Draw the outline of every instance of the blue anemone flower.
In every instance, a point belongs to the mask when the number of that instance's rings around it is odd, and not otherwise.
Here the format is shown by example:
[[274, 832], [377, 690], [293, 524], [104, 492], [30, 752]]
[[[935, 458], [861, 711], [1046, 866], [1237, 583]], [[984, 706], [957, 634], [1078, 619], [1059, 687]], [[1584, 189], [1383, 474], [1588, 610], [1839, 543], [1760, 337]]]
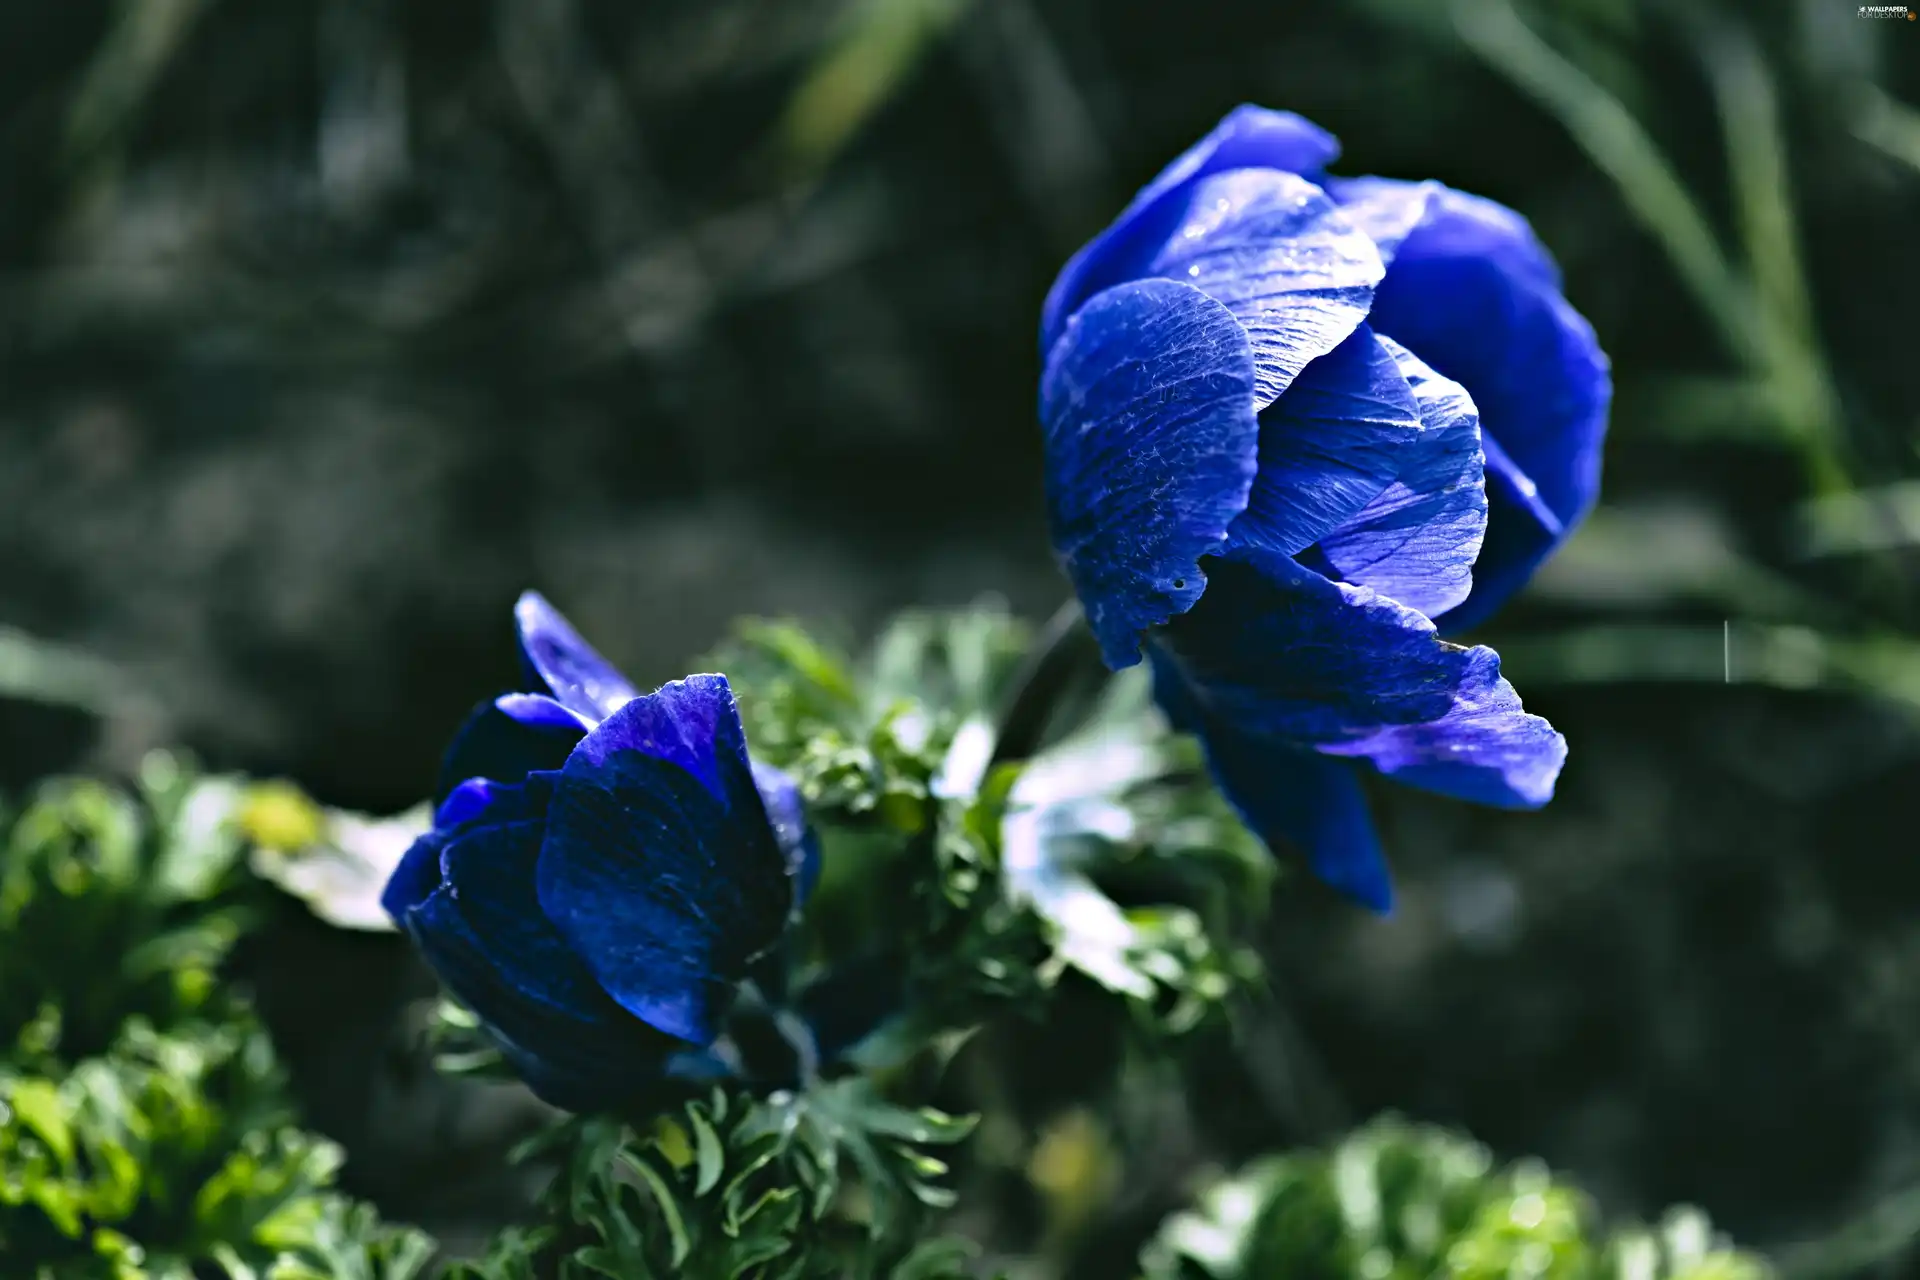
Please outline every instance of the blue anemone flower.
[[1269, 843], [1298, 846], [1321, 878], [1381, 911], [1391, 904], [1390, 880], [1354, 774], [1361, 763], [1401, 782], [1484, 803], [1530, 809], [1549, 800], [1566, 744], [1544, 721], [1524, 713], [1493, 652], [1440, 639], [1489, 615], [1565, 538], [1595, 501], [1610, 387], [1607, 362], [1586, 322], [1565, 302], [1554, 263], [1517, 213], [1436, 183], [1327, 176], [1340, 148], [1333, 137], [1299, 116], [1243, 105], [1169, 166], [1063, 268], [1043, 307], [1041, 404], [1052, 537], [1109, 666], [1152, 660], [1157, 696], [1175, 723], [1202, 738], [1222, 789]]
[[669, 1077], [702, 1078], [734, 1071], [720, 1036], [743, 983], [776, 945], [817, 874], [818, 850], [790, 778], [749, 758], [733, 694], [724, 675], [694, 675], [641, 695], [540, 596], [527, 592], [515, 607], [527, 689], [497, 698], [469, 719], [449, 751], [434, 828], [412, 846], [386, 887], [382, 903], [449, 989], [476, 1013], [521, 1077], [548, 1102], [576, 1111], [616, 1106]]

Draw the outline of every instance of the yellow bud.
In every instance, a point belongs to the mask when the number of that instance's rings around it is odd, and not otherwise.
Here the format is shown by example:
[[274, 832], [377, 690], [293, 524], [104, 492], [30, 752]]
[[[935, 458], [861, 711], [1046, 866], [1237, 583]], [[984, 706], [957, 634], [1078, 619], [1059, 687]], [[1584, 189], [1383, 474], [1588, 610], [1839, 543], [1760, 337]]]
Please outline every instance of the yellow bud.
[[239, 829], [250, 841], [264, 848], [290, 853], [307, 849], [323, 840], [326, 828], [325, 812], [299, 788], [288, 782], [268, 781], [248, 786], [236, 816]]
[[1071, 1234], [1106, 1198], [1115, 1170], [1107, 1136], [1097, 1120], [1088, 1111], [1076, 1109], [1056, 1118], [1042, 1132], [1031, 1153], [1027, 1168], [1028, 1178], [1047, 1200], [1054, 1230]]
[[656, 1120], [652, 1137], [657, 1150], [676, 1170], [683, 1169], [694, 1160], [694, 1151], [690, 1139], [682, 1126], [670, 1117], [662, 1116]]

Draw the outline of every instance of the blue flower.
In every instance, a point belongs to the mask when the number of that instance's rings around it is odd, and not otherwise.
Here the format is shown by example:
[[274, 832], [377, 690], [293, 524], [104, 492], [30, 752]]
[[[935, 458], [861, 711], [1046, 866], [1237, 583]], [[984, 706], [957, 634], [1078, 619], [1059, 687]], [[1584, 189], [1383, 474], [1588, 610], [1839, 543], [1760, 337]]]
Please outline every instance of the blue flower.
[[478, 1015], [523, 1080], [553, 1104], [579, 1111], [619, 1105], [666, 1077], [723, 1075], [734, 1069], [718, 1040], [749, 971], [773, 950], [817, 873], [818, 850], [790, 778], [749, 758], [732, 691], [723, 675], [695, 675], [640, 695], [537, 594], [527, 593], [515, 608], [527, 691], [501, 696], [469, 718], [449, 752], [434, 829], [413, 845], [386, 887], [383, 904], [449, 989]]
[[1061, 271], [1043, 307], [1041, 404], [1052, 537], [1110, 667], [1151, 659], [1159, 701], [1178, 725], [1202, 738], [1223, 790], [1268, 842], [1300, 847], [1320, 877], [1382, 911], [1390, 905], [1390, 880], [1354, 772], [1361, 763], [1408, 784], [1497, 806], [1535, 808], [1550, 799], [1566, 744], [1543, 720], [1524, 714], [1491, 649], [1454, 646], [1439, 637], [1487, 617], [1564, 539], [1595, 501], [1610, 386], [1607, 362], [1586, 322], [1565, 302], [1554, 264], [1517, 213], [1435, 183], [1327, 176], [1339, 146], [1328, 133], [1292, 114], [1242, 106], [1159, 175]]

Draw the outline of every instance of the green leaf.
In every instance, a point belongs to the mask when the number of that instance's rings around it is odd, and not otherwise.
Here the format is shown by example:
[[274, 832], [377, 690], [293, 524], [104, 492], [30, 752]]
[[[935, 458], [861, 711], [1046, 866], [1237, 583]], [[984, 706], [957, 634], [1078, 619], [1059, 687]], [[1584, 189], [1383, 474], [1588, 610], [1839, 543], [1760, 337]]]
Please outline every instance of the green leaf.
[[691, 1250], [692, 1244], [674, 1192], [668, 1183], [644, 1157], [627, 1154], [622, 1156], [622, 1166], [639, 1177], [653, 1197], [671, 1239], [671, 1261], [676, 1268], [683, 1263]]
[[1141, 1255], [1145, 1280], [1262, 1280], [1275, 1275], [1363, 1275], [1388, 1280], [1506, 1280], [1521, 1274], [1549, 1280], [1703, 1280], [1711, 1274], [1757, 1280], [1766, 1273], [1758, 1258], [1733, 1251], [1695, 1211], [1678, 1211], [1658, 1235], [1630, 1225], [1608, 1236], [1588, 1199], [1533, 1161], [1497, 1168], [1486, 1148], [1444, 1130], [1415, 1126], [1388, 1117], [1353, 1132], [1330, 1151], [1296, 1152], [1257, 1160], [1203, 1191], [1192, 1209], [1169, 1217]]
[[969, 1241], [947, 1236], [922, 1242], [889, 1272], [889, 1280], [950, 1280], [968, 1275], [968, 1264], [979, 1252], [978, 1247]]
[[14, 1118], [41, 1139], [61, 1166], [73, 1164], [75, 1154], [74, 1136], [56, 1086], [51, 1081], [28, 1079], [16, 1082], [7, 1092], [5, 1100]]
[[717, 1184], [725, 1169], [724, 1151], [718, 1134], [697, 1105], [688, 1107], [686, 1113], [695, 1138], [697, 1173], [695, 1196], [704, 1196]]

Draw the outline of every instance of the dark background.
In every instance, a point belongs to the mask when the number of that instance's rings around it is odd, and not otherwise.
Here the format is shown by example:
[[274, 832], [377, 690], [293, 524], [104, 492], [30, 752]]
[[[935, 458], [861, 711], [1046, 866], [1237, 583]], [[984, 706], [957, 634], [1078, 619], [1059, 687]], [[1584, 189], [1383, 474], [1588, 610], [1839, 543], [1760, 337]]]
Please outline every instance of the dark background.
[[[1920, 1227], [1920, 733], [1915, 285], [1920, 285], [1920, 116], [1920, 23], [1863, 21], [1843, 0], [1725, 5], [1583, 0], [1528, 11], [1535, 28], [1663, 151], [1736, 277], [1756, 291], [1731, 312], [1783, 316], [1778, 344], [1756, 352], [1729, 336], [1685, 223], [1605, 110], [1580, 125], [1523, 92], [1524, 67], [1468, 37], [1439, 0], [1304, 4], [1111, 0], [275, 0], [0, 2], [0, 645], [0, 771], [10, 786], [61, 767], [125, 768], [147, 745], [184, 743], [213, 766], [292, 776], [326, 802], [384, 812], [416, 801], [459, 714], [511, 675], [510, 601], [538, 586], [642, 684], [681, 674], [738, 613], [795, 614], [858, 635], [903, 604], [960, 605], [991, 591], [1038, 618], [1064, 595], [1045, 542], [1034, 409], [1037, 305], [1060, 262], [1162, 164], [1241, 100], [1302, 111], [1344, 139], [1344, 171], [1434, 178], [1508, 202], [1531, 218], [1614, 360], [1618, 391], [1603, 512], [1530, 594], [1486, 630], [1524, 694], [1573, 744], [1559, 799], [1541, 816], [1503, 815], [1381, 792], [1405, 906], [1383, 923], [1295, 883], [1280, 901], [1272, 942], [1281, 1007], [1216, 1105], [1243, 1114], [1246, 1142], [1316, 1140], [1385, 1106], [1468, 1127], [1507, 1155], [1533, 1151], [1580, 1177], [1619, 1214], [1693, 1200], [1750, 1243], [1775, 1249], [1843, 1232], [1796, 1264], [1812, 1275], [1855, 1244], [1887, 1262]], [[404, 983], [390, 939], [326, 940], [331, 971], [292, 1050], [310, 1080], [377, 1053], [371, 1008]], [[460, 1216], [369, 1128], [370, 1087], [316, 1092], [316, 1119], [357, 1145], [359, 1182], [444, 1230]], [[1798, 263], [1764, 229], [1785, 210]], [[1767, 177], [1776, 118], [1785, 176]]]

